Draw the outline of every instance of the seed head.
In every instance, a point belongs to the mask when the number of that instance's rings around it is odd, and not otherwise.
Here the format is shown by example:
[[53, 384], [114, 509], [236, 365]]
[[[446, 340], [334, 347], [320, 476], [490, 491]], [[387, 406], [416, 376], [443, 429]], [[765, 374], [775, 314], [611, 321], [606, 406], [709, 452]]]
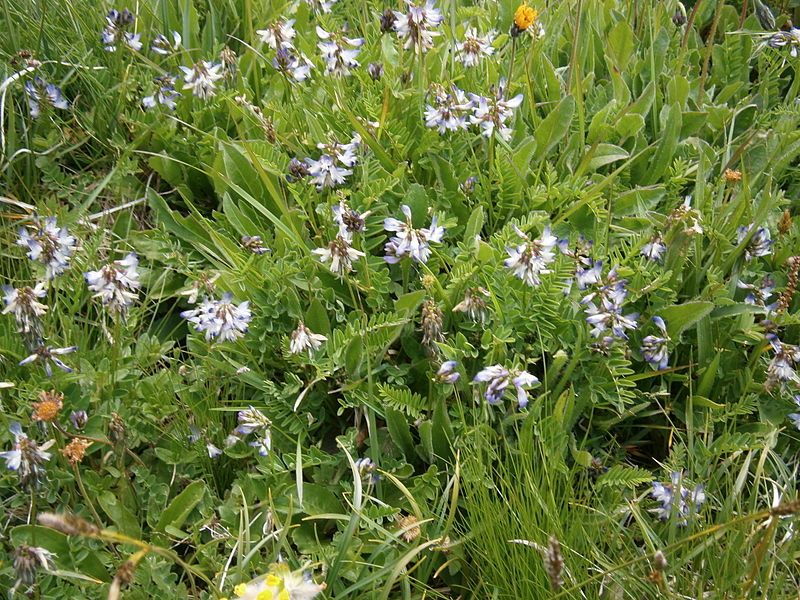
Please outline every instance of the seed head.
[[34, 411], [32, 417], [35, 421], [52, 422], [56, 420], [63, 405], [63, 394], [59, 393], [54, 390], [48, 391], [42, 391], [39, 395], [39, 402], [32, 403]]

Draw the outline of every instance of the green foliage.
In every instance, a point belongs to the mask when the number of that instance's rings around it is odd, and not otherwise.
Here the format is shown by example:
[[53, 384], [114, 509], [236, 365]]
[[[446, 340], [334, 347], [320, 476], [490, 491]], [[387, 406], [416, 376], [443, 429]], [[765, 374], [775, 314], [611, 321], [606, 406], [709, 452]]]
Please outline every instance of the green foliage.
[[[517, 2], [437, 1], [443, 17], [431, 49], [419, 54], [379, 27], [379, 14], [402, 3], [337, 1], [330, 12], [317, 12], [310, 2], [146, 0], [133, 7], [143, 48], [105, 52], [100, 38], [109, 6], [78, 0], [56, 3], [9, 0], [3, 6], [0, 169], [4, 172], [2, 281], [17, 289], [44, 280], [45, 270], [18, 245], [19, 229], [51, 215], [79, 241], [68, 269], [45, 284], [40, 331], [48, 347], [78, 349], [60, 357], [71, 369], [46, 376], [40, 361], [19, 365], [34, 349], [11, 313], [0, 318], [0, 446], [15, 449], [14, 423], [48, 452], [37, 488], [22, 471], [3, 470], [1, 499], [7, 515], [0, 540], [0, 588], [36, 598], [105, 598], [124, 577], [123, 598], [218, 598], [277, 568], [306, 569], [328, 598], [796, 597], [798, 543], [791, 528], [797, 484], [797, 311], [800, 118], [795, 40], [776, 46], [747, 6], [704, 3], [688, 8], [690, 25], [674, 25], [677, 2], [533, 3], [545, 35], [511, 34]], [[491, 136], [473, 123], [442, 134], [425, 123], [453, 87], [490, 99], [524, 97]], [[140, 287], [122, 317], [88, 290], [84, 275], [131, 253], [138, 255]], [[177, 80], [175, 107], [141, 105], [163, 85], [153, 79], [227, 56], [229, 61], [212, 97], [203, 100]], [[182, 314], [226, 293], [253, 313], [243, 335], [214, 340]], [[295, 82], [273, 66], [276, 53], [257, 31], [282, 17], [294, 18], [293, 52], [314, 64], [308, 81]], [[326, 76], [315, 27], [364, 39], [355, 68], [343, 78]], [[392, 259], [387, 219], [407, 220], [417, 238], [433, 237], [426, 260]], [[653, 490], [675, 472], [687, 494], [704, 485], [705, 503], [661, 514]], [[61, 88], [71, 108], [46, 107], [33, 119], [25, 86], [37, 75]], [[470, 27], [499, 32], [475, 68], [465, 68], [455, 47]], [[318, 189], [294, 159], [312, 167], [324, 152], [350, 172], [339, 185]], [[22, 582], [14, 554], [27, 545], [54, 552], [53, 565]], [[71, 512], [102, 529], [66, 531], [37, 524], [37, 514]], [[551, 249], [532, 282], [519, 279], [506, 260]], [[551, 535], [559, 540], [564, 562], [559, 590], [544, 560]], [[326, 254], [343, 234], [352, 246], [352, 267], [338, 271]], [[149, 50], [157, 33], [182, 35], [182, 47], [164, 57]], [[348, 207], [365, 219], [344, 235], [332, 211]], [[52, 389], [64, 403], [53, 420], [42, 418], [43, 391]], [[493, 386], [472, 378], [493, 364], [510, 372]], [[527, 403], [511, 380], [525, 372]], [[72, 411], [87, 411], [86, 424], [72, 424]], [[370, 77], [369, 63], [381, 63], [382, 77]], [[453, 109], [478, 118], [473, 105]]]

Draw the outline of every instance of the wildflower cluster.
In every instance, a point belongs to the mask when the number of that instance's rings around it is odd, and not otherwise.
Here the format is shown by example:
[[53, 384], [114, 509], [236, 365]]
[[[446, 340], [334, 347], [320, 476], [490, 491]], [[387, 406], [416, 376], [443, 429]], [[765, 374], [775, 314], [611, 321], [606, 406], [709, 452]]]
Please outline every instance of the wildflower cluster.
[[252, 316], [248, 300], [237, 305], [233, 300], [233, 293], [227, 292], [219, 299], [205, 298], [197, 308], [184, 311], [180, 315], [191, 323], [196, 331], [204, 333], [205, 340], [234, 341], [240, 338], [247, 332]]

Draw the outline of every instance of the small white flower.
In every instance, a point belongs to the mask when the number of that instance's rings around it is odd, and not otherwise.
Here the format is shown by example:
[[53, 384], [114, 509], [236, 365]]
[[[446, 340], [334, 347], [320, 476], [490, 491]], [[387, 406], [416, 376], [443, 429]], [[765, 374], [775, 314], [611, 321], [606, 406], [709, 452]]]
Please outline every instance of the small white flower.
[[649, 260], [655, 262], [663, 263], [663, 256], [667, 249], [660, 235], [654, 235], [650, 240], [650, 241], [643, 245], [641, 249], [640, 254]]
[[300, 321], [296, 330], [292, 331], [290, 345], [290, 352], [293, 354], [299, 354], [307, 350], [310, 356], [321, 347], [322, 343], [326, 341], [327, 337], [323, 335], [314, 333], [301, 321]]
[[305, 0], [307, 5], [309, 5], [315, 13], [330, 13], [333, 5], [338, 0]]
[[85, 278], [89, 288], [95, 294], [94, 298], [100, 298], [103, 304], [108, 306], [110, 310], [124, 314], [137, 297], [137, 291], [140, 286], [138, 268], [138, 256], [134, 253], [129, 253], [124, 259], [112, 262], [95, 271], [85, 272]]
[[349, 240], [339, 234], [327, 247], [314, 249], [312, 252], [320, 257], [320, 262], [325, 263], [330, 262], [330, 270], [340, 277], [353, 270], [353, 262], [359, 258], [366, 255], [362, 252], [357, 250], [352, 247]]
[[551, 234], [549, 226], [545, 228], [540, 238], [532, 240], [515, 225], [514, 229], [517, 234], [525, 242], [515, 247], [506, 247], [509, 257], [505, 261], [505, 266], [513, 271], [514, 275], [530, 286], [537, 286], [541, 284], [540, 275], [552, 273], [546, 266], [555, 261], [555, 254], [553, 250], [557, 243], [557, 238]]
[[164, 34], [158, 34], [154, 39], [151, 45], [151, 50], [154, 52], [163, 56], [169, 55], [179, 50], [182, 42], [182, 37], [178, 31], [172, 31], [172, 43]]
[[20, 228], [19, 237], [16, 244], [28, 249], [27, 256], [32, 260], [45, 265], [46, 277], [49, 281], [65, 271], [76, 249], [76, 239], [63, 227], [58, 227], [55, 217], [49, 217], [42, 220], [36, 220], [33, 225]]
[[513, 118], [514, 110], [521, 105], [523, 98], [522, 93], [510, 99], [505, 99], [505, 81], [501, 81], [499, 85], [493, 89], [490, 97], [485, 97], [474, 94], [470, 95], [473, 106], [473, 113], [470, 118], [472, 124], [480, 126], [483, 135], [488, 138], [497, 132], [500, 137], [506, 141], [510, 140], [512, 131], [507, 122]]
[[317, 44], [321, 54], [326, 63], [326, 74], [336, 77], [348, 76], [352, 68], [358, 67], [360, 63], [356, 59], [364, 42], [364, 38], [349, 38], [340, 33], [328, 32], [317, 25], [316, 30], [318, 36], [322, 41]]
[[40, 446], [23, 432], [19, 423], [14, 422], [8, 427], [14, 437], [14, 444], [12, 450], [0, 452], [0, 458], [5, 459], [7, 468], [17, 472], [22, 486], [29, 489], [34, 489], [40, 484], [45, 472], [43, 464], [51, 459], [51, 453], [46, 451], [54, 444], [56, 440], [50, 440]]
[[345, 183], [346, 177], [352, 174], [352, 170], [336, 166], [333, 158], [327, 154], [323, 154], [319, 160], [314, 160], [307, 157], [306, 162], [308, 173], [312, 178], [312, 182], [320, 192], [327, 188], [332, 188]]
[[450, 94], [441, 86], [434, 88], [432, 104], [426, 105], [425, 115], [426, 126], [430, 128], [436, 128], [440, 134], [467, 128], [466, 111], [471, 107], [471, 103], [467, 100], [465, 93], [453, 84]]
[[309, 59], [302, 54], [298, 56], [294, 53], [293, 49], [289, 47], [280, 47], [272, 61], [274, 68], [289, 78], [297, 82], [305, 81], [310, 75], [313, 65]]
[[206, 340], [234, 341], [242, 337], [248, 330], [249, 323], [252, 318], [252, 314], [249, 308], [249, 302], [245, 301], [238, 305], [233, 303], [233, 297], [231, 293], [225, 293], [220, 300], [205, 299], [198, 308], [181, 312], [181, 316], [194, 325], [196, 331], [204, 332]]
[[526, 389], [539, 383], [539, 379], [527, 372], [518, 370], [512, 371], [498, 364], [484, 368], [476, 375], [473, 381], [477, 383], [489, 383], [484, 395], [488, 402], [493, 405], [500, 402], [508, 388], [509, 384], [513, 384], [516, 393], [518, 405], [521, 410], [528, 405], [528, 394]]
[[222, 68], [222, 64], [217, 64], [206, 61], [199, 61], [191, 67], [180, 66], [184, 74], [184, 78], [185, 84], [182, 89], [188, 90], [191, 89], [194, 96], [204, 100], [215, 96], [216, 82], [223, 78]]
[[496, 33], [491, 31], [482, 37], [478, 35], [476, 28], [472, 27], [466, 30], [464, 40], [456, 45], [456, 50], [461, 60], [465, 67], [473, 67], [478, 65], [482, 56], [491, 56], [494, 52], [492, 45]]
[[438, 225], [438, 215], [433, 217], [429, 228], [414, 229], [412, 222], [412, 215], [410, 207], [402, 204], [401, 209], [406, 218], [405, 222], [394, 218], [388, 218], [384, 220], [384, 230], [396, 233], [385, 246], [385, 261], [394, 265], [407, 255], [417, 262], [426, 263], [431, 253], [430, 243], [440, 243], [445, 232], [444, 228]]
[[408, 13], [394, 11], [395, 18], [394, 27], [399, 39], [404, 40], [404, 49], [408, 50], [413, 48], [416, 53], [425, 52], [433, 47], [433, 38], [441, 33], [433, 30], [442, 23], [444, 18], [440, 11], [435, 8], [434, 0], [426, 0], [425, 4], [421, 6], [416, 4], [413, 0], [405, 0], [408, 7]]
[[51, 362], [65, 372], [72, 373], [73, 369], [66, 365], [59, 357], [59, 356], [73, 352], [77, 350], [77, 346], [66, 347], [62, 348], [54, 348], [50, 346], [40, 345], [28, 356], [18, 363], [20, 366], [38, 361], [41, 361], [48, 377], [51, 377], [53, 372], [50, 363]]
[[273, 49], [288, 48], [292, 48], [292, 42], [296, 35], [294, 27], [295, 19], [284, 20], [279, 20], [274, 22], [265, 29], [257, 30], [256, 34], [260, 36], [261, 41]]
[[46, 288], [43, 282], [39, 282], [33, 288], [29, 287], [15, 288], [8, 286], [3, 286], [5, 307], [1, 314], [13, 313], [15, 317], [19, 332], [25, 335], [32, 334], [41, 335], [41, 317], [49, 310], [47, 306], [37, 301], [37, 298], [44, 298], [46, 294]]

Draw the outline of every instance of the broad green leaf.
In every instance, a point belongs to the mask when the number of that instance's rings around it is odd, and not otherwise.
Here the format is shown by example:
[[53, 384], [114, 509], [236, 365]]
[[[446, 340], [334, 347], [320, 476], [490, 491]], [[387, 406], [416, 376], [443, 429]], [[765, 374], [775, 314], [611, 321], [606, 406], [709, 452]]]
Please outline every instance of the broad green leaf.
[[401, 411], [390, 408], [386, 408], [384, 416], [390, 436], [394, 442], [407, 458], [412, 458], [414, 455], [414, 447], [413, 438], [406, 417]]
[[633, 53], [635, 45], [635, 38], [633, 30], [626, 20], [620, 20], [614, 26], [608, 34], [606, 48], [608, 55], [614, 62], [617, 69], [621, 72], [626, 71], [629, 62]]
[[168, 524], [179, 530], [191, 512], [202, 500], [206, 492], [206, 484], [202, 481], [193, 481], [180, 493], [176, 496], [162, 514], [156, 527], [163, 532]]
[[468, 247], [472, 246], [476, 238], [482, 230], [484, 222], [484, 210], [482, 206], [478, 205], [471, 214], [465, 229], [464, 242]]
[[704, 317], [710, 314], [714, 307], [713, 302], [699, 301], [693, 301], [682, 304], [670, 306], [658, 310], [657, 314], [665, 321], [668, 332], [671, 338], [675, 339], [684, 331], [694, 325]]
[[563, 98], [555, 108], [542, 121], [536, 129], [535, 133], [535, 137], [537, 145], [534, 154], [534, 160], [540, 160], [546, 157], [569, 131], [570, 126], [575, 109], [575, 100], [571, 95]]

